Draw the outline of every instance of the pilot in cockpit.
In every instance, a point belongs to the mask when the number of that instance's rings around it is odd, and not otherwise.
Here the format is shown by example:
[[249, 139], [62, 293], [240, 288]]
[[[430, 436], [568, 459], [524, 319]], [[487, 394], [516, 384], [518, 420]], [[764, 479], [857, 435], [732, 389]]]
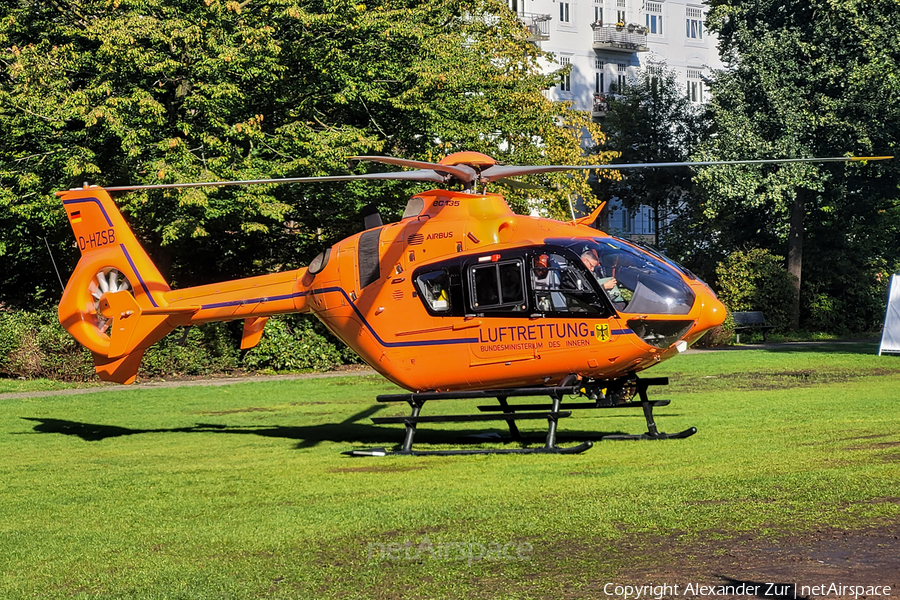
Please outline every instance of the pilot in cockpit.
[[627, 302], [620, 289], [614, 276], [607, 276], [595, 249], [587, 248], [581, 253], [581, 259], [584, 264], [593, 275], [610, 297], [613, 303], [623, 303]]

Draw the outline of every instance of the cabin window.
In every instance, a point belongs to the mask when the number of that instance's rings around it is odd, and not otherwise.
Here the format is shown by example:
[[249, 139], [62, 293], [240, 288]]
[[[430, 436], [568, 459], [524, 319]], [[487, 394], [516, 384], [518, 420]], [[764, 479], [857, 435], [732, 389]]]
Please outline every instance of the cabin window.
[[601, 301], [588, 279], [585, 271], [573, 259], [558, 253], [546, 252], [537, 254], [533, 258], [530, 272], [535, 307], [538, 312], [586, 315], [608, 314], [608, 309]]
[[436, 312], [448, 312], [451, 307], [449, 287], [449, 276], [446, 270], [441, 270], [423, 274], [417, 277], [416, 282], [420, 295], [430, 309]]
[[317, 274], [323, 270], [328, 263], [330, 257], [331, 249], [330, 247], [323, 252], [316, 256], [310, 263], [308, 267], [308, 272], [313, 275]]
[[511, 311], [521, 311], [526, 310], [523, 267], [523, 262], [517, 259], [512, 261], [500, 262], [474, 266], [470, 270], [470, 285], [472, 292], [472, 307], [478, 311], [499, 309]]

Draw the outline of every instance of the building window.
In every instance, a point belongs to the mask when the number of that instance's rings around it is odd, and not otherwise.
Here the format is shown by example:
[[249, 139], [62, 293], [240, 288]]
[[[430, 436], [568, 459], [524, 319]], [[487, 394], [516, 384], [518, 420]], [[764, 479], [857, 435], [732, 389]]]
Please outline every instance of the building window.
[[703, 19], [702, 10], [697, 8], [686, 8], [686, 37], [692, 39], [703, 40]]
[[617, 10], [617, 23], [621, 23], [624, 24], [625, 22], [625, 14], [626, 14], [624, 10]]
[[[561, 92], [571, 92], [571, 76], [570, 71], [565, 73], [561, 74], [560, 89]], [[560, 63], [563, 68], [571, 65], [571, 56], [560, 56]]]
[[661, 79], [663, 75], [663, 68], [660, 66], [648, 66], [647, 69], [650, 79], [651, 86], [654, 91], [658, 89]]
[[570, 2], [560, 2], [559, 7], [559, 19], [561, 23], [570, 23]]
[[601, 94], [605, 92], [605, 80], [604, 71], [605, 65], [604, 61], [598, 58], [595, 58], [595, 94]]
[[616, 93], [623, 93], [626, 83], [627, 63], [617, 63], [616, 68]]
[[655, 2], [646, 2], [645, 7], [646, 14], [645, 17], [645, 24], [649, 33], [659, 35], [663, 35], [663, 25], [662, 4]]
[[701, 69], [687, 69], [687, 98], [693, 102], [702, 103], [704, 100], [704, 85], [701, 76]]

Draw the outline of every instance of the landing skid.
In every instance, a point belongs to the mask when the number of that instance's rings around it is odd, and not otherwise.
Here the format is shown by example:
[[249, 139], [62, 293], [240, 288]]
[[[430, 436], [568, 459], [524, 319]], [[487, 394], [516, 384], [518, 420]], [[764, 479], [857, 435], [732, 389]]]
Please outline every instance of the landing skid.
[[588, 441], [572, 447], [553, 447], [501, 449], [471, 449], [449, 450], [429, 450], [389, 451], [383, 448], [375, 448], [368, 450], [354, 450], [343, 453], [350, 456], [443, 456], [497, 454], [580, 454], [593, 447], [593, 442]]
[[[439, 456], [497, 454], [579, 454], [591, 448], [594, 442], [587, 441], [572, 447], [560, 447], [556, 445], [558, 420], [571, 416], [571, 409], [642, 407], [648, 431], [643, 434], [617, 434], [602, 436], [602, 440], [638, 440], [681, 439], [689, 437], [698, 431], [695, 427], [673, 434], [658, 431], [652, 412], [654, 407], [669, 405], [669, 400], [649, 401], [647, 394], [648, 386], [668, 385], [668, 377], [640, 379], [632, 377], [609, 381], [584, 381], [576, 385], [565, 385], [554, 387], [513, 388], [456, 392], [433, 392], [381, 395], [376, 398], [378, 402], [407, 402], [413, 410], [409, 416], [385, 417], [372, 417], [374, 424], [404, 423], [405, 437], [399, 450], [376, 448], [344, 452], [349, 456]], [[413, 445], [418, 423], [506, 421], [513, 441], [523, 441], [516, 424], [517, 420], [540, 420], [547, 419], [548, 429], [544, 446], [537, 448], [488, 449], [480, 448], [452, 450], [414, 450]], [[428, 400], [470, 399], [474, 398], [495, 398], [499, 404], [478, 406], [481, 413], [464, 415], [420, 415], [422, 408]], [[511, 397], [530, 397], [550, 396], [550, 404], [508, 404], [507, 399]], [[586, 396], [591, 402], [562, 402], [563, 396]], [[632, 394], [637, 395], [641, 400], [629, 401]]]
[[655, 434], [646, 433], [644, 434], [615, 434], [604, 436], [600, 439], [607, 440], [652, 440], [675, 439], [683, 439], [694, 435], [697, 431], [696, 427], [692, 427], [683, 431], [676, 433], [671, 433], [659, 432]]
[[663, 432], [659, 432], [653, 417], [652, 412], [654, 405], [664, 405], [659, 401], [653, 402], [648, 400], [647, 389], [648, 385], [668, 385], [668, 378], [637, 379], [637, 393], [640, 398], [640, 402], [632, 403], [641, 405], [647, 423], [648, 431], [643, 434], [616, 434], [604, 436], [602, 440], [651, 440], [674, 439], [683, 439], [694, 435], [697, 431], [697, 427], [691, 427], [683, 431], [671, 434]]

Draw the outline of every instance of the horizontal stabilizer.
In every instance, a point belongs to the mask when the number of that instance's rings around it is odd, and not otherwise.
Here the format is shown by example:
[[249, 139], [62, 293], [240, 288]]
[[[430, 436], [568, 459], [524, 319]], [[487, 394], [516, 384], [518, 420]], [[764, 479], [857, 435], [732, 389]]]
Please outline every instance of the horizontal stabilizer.
[[245, 350], [255, 347], [260, 342], [268, 317], [253, 317], [245, 319], [244, 324], [241, 343], [241, 349]]

